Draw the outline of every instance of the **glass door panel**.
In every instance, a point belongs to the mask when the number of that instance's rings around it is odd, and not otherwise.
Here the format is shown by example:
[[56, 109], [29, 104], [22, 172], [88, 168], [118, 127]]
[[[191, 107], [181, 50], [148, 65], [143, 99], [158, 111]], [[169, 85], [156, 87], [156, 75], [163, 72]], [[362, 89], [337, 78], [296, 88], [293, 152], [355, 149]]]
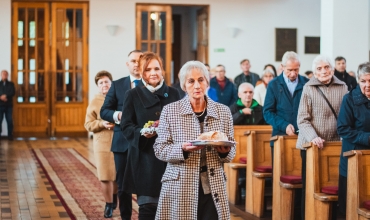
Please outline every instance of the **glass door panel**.
[[172, 13], [171, 6], [147, 5], [136, 5], [137, 12], [137, 16], [136, 21], [137, 25], [141, 25], [137, 29], [136, 37], [136, 41], [137, 49], [141, 49], [143, 51], [150, 51], [156, 53], [163, 58], [163, 65], [167, 74], [165, 74], [165, 78], [168, 83], [171, 83], [171, 68], [170, 64], [172, 59], [171, 55], [172, 47], [171, 41], [172, 39], [170, 29], [167, 27], [171, 27]]
[[52, 6], [52, 13], [53, 33], [57, 33], [53, 35], [52, 44], [52, 48], [56, 48], [52, 52], [51, 61], [51, 70], [53, 78], [52, 85], [52, 91], [54, 99], [52, 109], [52, 119], [53, 123], [52, 132], [57, 133], [84, 132], [84, 115], [88, 102], [87, 96], [85, 95], [88, 88], [87, 55], [88, 17], [87, 12], [89, 6], [85, 3], [54, 3]]
[[204, 8], [198, 10], [197, 13], [198, 34], [197, 47], [197, 60], [198, 60], [204, 63], [208, 63], [208, 14], [208, 7], [202, 7]]
[[83, 27], [82, 16], [83, 14], [81, 9], [62, 8], [58, 8], [56, 14], [56, 30], [57, 34], [56, 43], [56, 51], [57, 55], [55, 61], [57, 65], [56, 74], [57, 74], [56, 81], [56, 100], [59, 102], [81, 102], [82, 92], [83, 91], [77, 88], [82, 88], [82, 81], [78, 80], [77, 71], [82, 69], [82, 35], [83, 37], [82, 31]]

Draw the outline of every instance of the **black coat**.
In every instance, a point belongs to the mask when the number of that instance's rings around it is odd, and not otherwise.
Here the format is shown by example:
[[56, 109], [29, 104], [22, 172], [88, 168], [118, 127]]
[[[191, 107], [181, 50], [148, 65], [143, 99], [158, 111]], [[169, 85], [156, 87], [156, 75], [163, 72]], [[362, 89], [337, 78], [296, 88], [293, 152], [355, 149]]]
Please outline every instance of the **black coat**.
[[[113, 115], [115, 111], [121, 111], [124, 101], [126, 91], [131, 89], [131, 83], [129, 75], [128, 77], [124, 77], [120, 79], [113, 81], [104, 101], [104, 103], [101, 109], [100, 114], [101, 118], [106, 121], [113, 123], [115, 123], [113, 119]], [[129, 146], [128, 142], [124, 137], [118, 124], [116, 124], [114, 128], [114, 132], [111, 149], [112, 152], [126, 152]], [[138, 86], [143, 86], [142, 81], [140, 80]], [[122, 119], [124, 116], [122, 113]]]
[[336, 70], [335, 70], [334, 74], [337, 78], [346, 83], [348, 90], [349, 91], [350, 91], [355, 88], [356, 88], [357, 84], [357, 82], [355, 78], [351, 76], [345, 71], [343, 73]]
[[[247, 79], [244, 73], [243, 72], [237, 76], [236, 77], [234, 80], [234, 83], [237, 89], [239, 88], [240, 84], [245, 83], [243, 82], [247, 82]], [[258, 74], [251, 72], [249, 72], [249, 74], [251, 81], [250, 83], [254, 86], [256, 86], [257, 81], [261, 79], [260, 78]]]
[[6, 80], [4, 86], [4, 81], [0, 81], [0, 95], [4, 95], [5, 94], [7, 98], [7, 101], [5, 102], [1, 100], [0, 101], [0, 107], [12, 107], [13, 105], [13, 97], [15, 94], [15, 90], [14, 83]]
[[266, 125], [266, 123], [263, 116], [262, 106], [259, 105], [252, 109], [251, 115], [246, 115], [242, 113], [240, 113], [240, 110], [244, 109], [245, 107], [237, 105], [235, 102], [234, 104], [230, 106], [230, 110], [233, 117], [233, 124], [236, 125]]
[[151, 138], [147, 138], [141, 135], [140, 132], [146, 122], [159, 120], [161, 111], [162, 111], [164, 105], [180, 100], [179, 92], [175, 89], [164, 84], [158, 91], [152, 93], [144, 86], [137, 87], [126, 92], [122, 113], [121, 128], [124, 136], [129, 143], [128, 160], [124, 177], [123, 190], [129, 193], [136, 193], [137, 195], [146, 196], [159, 197], [161, 186], [161, 179], [166, 167], [166, 163], [156, 158], [154, 152], [153, 146], [157, 135]]
[[184, 92], [181, 87], [179, 82], [178, 82], [174, 84], [173, 83], [172, 87], [177, 89], [179, 93], [181, 99], [182, 98], [186, 96], [185, 90]]
[[340, 159], [339, 171], [341, 176], [347, 177], [348, 158], [343, 156], [343, 153], [347, 151], [354, 150], [370, 149], [370, 101], [361, 91], [360, 87], [358, 86], [350, 92], [345, 95], [342, 102], [338, 117], [337, 124], [337, 131], [339, 135], [342, 139], [342, 151]]

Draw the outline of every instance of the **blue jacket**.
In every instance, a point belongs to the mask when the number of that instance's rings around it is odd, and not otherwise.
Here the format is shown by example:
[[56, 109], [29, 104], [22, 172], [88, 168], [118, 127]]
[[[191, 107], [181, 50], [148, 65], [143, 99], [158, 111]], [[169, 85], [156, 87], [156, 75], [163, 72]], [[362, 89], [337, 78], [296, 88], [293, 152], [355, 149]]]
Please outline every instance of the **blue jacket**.
[[347, 176], [347, 172], [348, 158], [343, 157], [343, 152], [354, 150], [366, 149], [370, 149], [369, 141], [370, 133], [370, 101], [366, 97], [361, 91], [359, 85], [357, 87], [344, 96], [343, 99], [338, 117], [337, 124], [337, 130], [339, 135], [342, 139], [342, 153], [341, 153], [339, 169], [341, 175], [345, 177]]
[[234, 84], [227, 78], [225, 78], [226, 82], [224, 90], [221, 90], [221, 88], [218, 83], [215, 76], [210, 81], [210, 88], [216, 90], [218, 101], [218, 102], [223, 104], [227, 106], [229, 106], [236, 102], [238, 98], [238, 96], [236, 88]]
[[[308, 78], [298, 75], [298, 83], [292, 97], [284, 80], [283, 76], [284, 72], [276, 78], [269, 82], [267, 89], [265, 101], [263, 108], [263, 112], [265, 121], [273, 127], [272, 136], [279, 135], [286, 135], [286, 127], [290, 124], [294, 125], [295, 131], [298, 131], [297, 120], [298, 109], [301, 97], [303, 86], [308, 82]], [[270, 145], [273, 146], [273, 141]]]

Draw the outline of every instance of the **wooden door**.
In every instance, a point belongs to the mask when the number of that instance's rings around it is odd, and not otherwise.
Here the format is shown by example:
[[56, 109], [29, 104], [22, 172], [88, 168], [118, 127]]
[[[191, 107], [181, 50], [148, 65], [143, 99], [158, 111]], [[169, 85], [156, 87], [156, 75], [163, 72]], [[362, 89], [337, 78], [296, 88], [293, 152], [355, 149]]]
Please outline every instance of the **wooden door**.
[[163, 59], [163, 63], [165, 70], [165, 79], [168, 84], [171, 84], [172, 68], [172, 31], [171, 33], [172, 27], [172, 11], [171, 6], [167, 5], [136, 5], [136, 49], [144, 51], [149, 51], [153, 52], [157, 54]]
[[87, 105], [88, 76], [87, 67], [87, 32], [88, 28], [87, 3], [40, 3], [12, 2], [12, 59], [11, 80], [15, 83], [16, 91], [13, 116], [14, 122], [14, 136], [64, 136], [87, 135], [83, 126], [85, 112]]
[[36, 3], [14, 2], [12, 10], [12, 61], [11, 80], [15, 83], [16, 93], [14, 103], [13, 119], [14, 123], [14, 135], [17, 136], [26, 134], [47, 135], [49, 130], [50, 100], [50, 85], [49, 80], [50, 62], [49, 33], [48, 28], [50, 16], [48, 3]]
[[85, 3], [52, 3], [52, 23], [51, 62], [51, 73], [52, 79], [51, 84], [52, 88], [51, 93], [51, 135], [56, 136], [65, 135], [69, 136], [76, 135], [86, 135], [86, 131], [84, 125], [86, 110], [88, 102], [87, 92], [88, 90], [88, 74], [87, 70], [88, 64], [88, 47], [87, 43], [88, 35], [88, 5]]
[[197, 11], [197, 25], [198, 29], [197, 38], [197, 55], [196, 59], [204, 63], [208, 63], [208, 29], [209, 25], [208, 21], [209, 13], [209, 8], [210, 7], [206, 6]]

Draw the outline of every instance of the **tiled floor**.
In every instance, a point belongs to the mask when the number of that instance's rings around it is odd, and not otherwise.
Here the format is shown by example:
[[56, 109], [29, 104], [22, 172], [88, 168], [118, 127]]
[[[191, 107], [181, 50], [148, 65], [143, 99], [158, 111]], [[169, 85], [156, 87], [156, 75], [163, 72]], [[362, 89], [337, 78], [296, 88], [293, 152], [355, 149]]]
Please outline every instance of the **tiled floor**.
[[[4, 220], [11, 219], [20, 219], [24, 220], [29, 219], [69, 219], [69, 215], [51, 186], [49, 181], [40, 165], [37, 161], [32, 151], [37, 149], [64, 148], [72, 148], [76, 151], [83, 157], [94, 164], [92, 148], [92, 140], [85, 138], [64, 138], [52, 140], [48, 139], [17, 139], [13, 141], [1, 140], [0, 147], [0, 219]], [[232, 220], [243, 219], [232, 212]], [[80, 216], [78, 219], [87, 219]], [[56, 183], [54, 179], [54, 184], [62, 184]]]

